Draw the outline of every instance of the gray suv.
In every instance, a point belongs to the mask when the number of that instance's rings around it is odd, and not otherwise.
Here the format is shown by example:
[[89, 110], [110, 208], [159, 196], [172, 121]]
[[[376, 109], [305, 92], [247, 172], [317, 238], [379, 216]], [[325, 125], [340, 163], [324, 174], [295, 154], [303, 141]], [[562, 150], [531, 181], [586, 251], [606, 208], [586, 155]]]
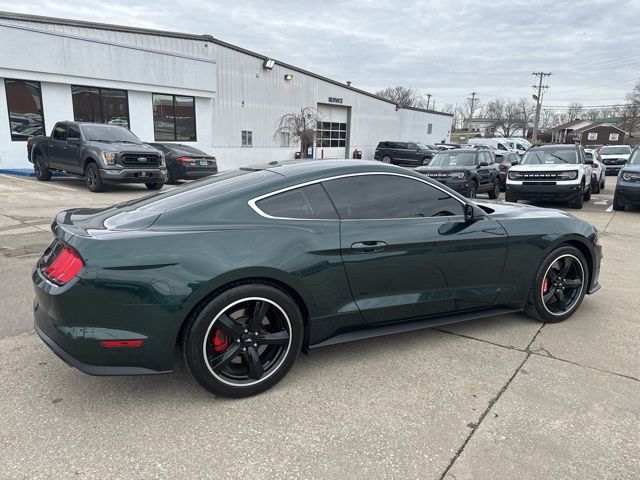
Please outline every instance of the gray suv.
[[399, 164], [420, 165], [428, 165], [432, 158], [439, 151], [434, 147], [429, 145], [425, 145], [419, 142], [409, 142], [383, 141], [377, 145], [374, 155], [374, 159], [387, 163]]

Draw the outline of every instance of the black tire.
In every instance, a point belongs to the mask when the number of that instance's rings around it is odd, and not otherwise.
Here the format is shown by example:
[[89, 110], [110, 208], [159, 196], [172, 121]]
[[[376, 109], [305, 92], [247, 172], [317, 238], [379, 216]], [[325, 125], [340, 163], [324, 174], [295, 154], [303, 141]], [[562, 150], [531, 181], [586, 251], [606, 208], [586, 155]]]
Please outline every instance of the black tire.
[[34, 160], [34, 172], [37, 180], [42, 181], [47, 181], [51, 180], [52, 175], [50, 170], [47, 168], [45, 159], [43, 155], [37, 154]]
[[[192, 315], [181, 342], [183, 356], [189, 372], [200, 385], [214, 394], [227, 397], [245, 397], [258, 394], [270, 388], [283, 378], [292, 366], [302, 346], [304, 329], [302, 316], [298, 305], [288, 294], [273, 286], [263, 283], [253, 283], [236, 286], [222, 292], [201, 307]], [[259, 333], [255, 336], [254, 328]]]
[[625, 205], [621, 202], [618, 199], [617, 195], [614, 194], [613, 204], [612, 206], [614, 211], [624, 211], [625, 209]]
[[517, 203], [518, 201], [518, 199], [514, 196], [510, 194], [507, 192], [505, 192], [505, 200], [506, 202]]
[[466, 192], [465, 195], [467, 198], [476, 198], [477, 194], [477, 185], [474, 181], [470, 181]]
[[595, 194], [599, 194], [600, 192], [600, 184], [598, 181], [597, 183], [592, 185], [592, 193]]
[[382, 157], [382, 162], [385, 163], [389, 164], [392, 163], [392, 158], [388, 155], [386, 155]]
[[578, 193], [577, 193], [575, 198], [570, 204], [571, 208], [578, 209], [582, 209], [583, 207], [584, 199], [584, 195], [583, 191], [584, 189], [584, 185], [582, 185], [582, 190]]
[[606, 177], [607, 176], [603, 175], [601, 185], [601, 189], [604, 190], [605, 188], [605, 183]]
[[146, 188], [153, 191], [158, 190], [160, 190], [163, 186], [165, 184], [158, 182], [154, 182], [156, 183], [145, 183]]
[[423, 157], [421, 161], [421, 165], [429, 165], [431, 158], [427, 157]]
[[167, 174], [167, 182], [165, 183], [173, 185], [178, 183], [177, 179], [175, 177], [170, 170], [169, 170]]
[[[581, 303], [588, 288], [589, 274], [588, 266], [583, 254], [573, 246], [562, 246], [550, 253], [540, 265], [530, 289], [525, 312], [529, 316], [544, 323], [556, 323], [565, 320], [575, 313]], [[569, 259], [571, 267], [564, 274], [562, 271], [566, 264]]]
[[587, 187], [589, 188], [583, 188], [583, 197], [585, 201], [589, 201], [591, 198], [591, 186]]
[[498, 179], [495, 179], [493, 189], [488, 192], [488, 195], [490, 199], [496, 199], [499, 197], [500, 191], [500, 183]]
[[103, 192], [105, 188], [100, 173], [98, 165], [94, 162], [90, 162], [87, 166], [85, 170], [85, 182], [88, 189], [92, 192]]

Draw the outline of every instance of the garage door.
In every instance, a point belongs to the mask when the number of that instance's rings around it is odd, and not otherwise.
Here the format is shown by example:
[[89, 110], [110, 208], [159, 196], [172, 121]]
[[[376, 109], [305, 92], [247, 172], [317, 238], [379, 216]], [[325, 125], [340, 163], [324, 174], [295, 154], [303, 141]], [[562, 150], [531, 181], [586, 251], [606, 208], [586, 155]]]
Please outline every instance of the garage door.
[[349, 115], [349, 107], [322, 104], [318, 104], [318, 113], [320, 118], [318, 124], [315, 158], [348, 158], [347, 147], [348, 149], [349, 127], [348, 121]]

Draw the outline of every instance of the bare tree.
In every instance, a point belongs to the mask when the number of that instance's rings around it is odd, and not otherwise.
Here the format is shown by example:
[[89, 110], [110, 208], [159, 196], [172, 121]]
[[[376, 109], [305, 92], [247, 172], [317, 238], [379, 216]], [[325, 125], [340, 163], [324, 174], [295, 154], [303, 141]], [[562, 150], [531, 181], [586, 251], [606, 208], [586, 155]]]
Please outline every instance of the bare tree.
[[535, 113], [535, 105], [528, 99], [523, 97], [518, 100], [517, 105], [517, 109], [519, 114], [520, 120], [518, 126], [522, 131], [523, 135], [526, 139], [529, 126], [533, 121]]
[[596, 108], [592, 108], [587, 110], [586, 110], [583, 115], [584, 118], [593, 121], [602, 118], [602, 113], [600, 109]]
[[313, 107], [303, 107], [299, 112], [286, 114], [279, 118], [273, 138], [277, 140], [280, 133], [289, 134], [289, 141], [300, 142], [300, 158], [305, 158], [305, 154], [308, 146], [313, 145], [316, 136], [317, 124], [320, 120], [318, 113]]
[[394, 87], [390, 87], [377, 91], [376, 95], [390, 100], [400, 106], [422, 108], [426, 107], [426, 101], [423, 95], [415, 89], [401, 86]]
[[577, 119], [581, 117], [584, 112], [584, 108], [582, 103], [578, 102], [573, 102], [568, 105], [568, 108], [567, 113], [569, 121]]
[[485, 115], [490, 123], [493, 130], [500, 129], [502, 133], [505, 137], [509, 137], [522, 122], [518, 105], [515, 101], [498, 98], [487, 103], [485, 111]]
[[640, 131], [640, 80], [638, 80], [631, 91], [626, 96], [626, 105], [622, 113], [622, 117], [621, 128], [622, 128], [631, 134]]

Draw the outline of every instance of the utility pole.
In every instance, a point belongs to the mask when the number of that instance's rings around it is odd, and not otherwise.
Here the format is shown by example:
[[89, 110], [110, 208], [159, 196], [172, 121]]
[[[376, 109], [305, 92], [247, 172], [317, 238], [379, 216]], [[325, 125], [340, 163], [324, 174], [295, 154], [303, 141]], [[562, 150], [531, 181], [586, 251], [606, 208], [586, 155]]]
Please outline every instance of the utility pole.
[[432, 96], [430, 93], [428, 93], [426, 94], [427, 98], [427, 104], [426, 109], [428, 110], [429, 108], [430, 100]]
[[533, 88], [537, 90], [537, 94], [533, 94], [533, 99], [536, 100], [536, 109], [535, 113], [533, 133], [532, 138], [532, 143], [536, 144], [537, 139], [539, 124], [542, 103], [543, 89], [549, 89], [548, 85], [542, 86], [544, 78], [545, 77], [551, 76], [551, 72], [546, 73], [544, 72], [533, 72], [532, 75], [539, 77], [538, 85], [533, 85]]
[[470, 121], [473, 117], [475, 106], [477, 92], [472, 92], [471, 94], [471, 98], [467, 98], [467, 100], [470, 100], [470, 114], [468, 119], [467, 120], [467, 130], [469, 129]]

